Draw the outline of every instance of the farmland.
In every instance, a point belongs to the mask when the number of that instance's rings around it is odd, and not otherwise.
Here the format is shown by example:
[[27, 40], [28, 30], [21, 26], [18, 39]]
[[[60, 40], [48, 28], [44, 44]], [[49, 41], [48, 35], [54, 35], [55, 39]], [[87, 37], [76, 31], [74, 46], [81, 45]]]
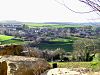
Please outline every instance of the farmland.
[[50, 40], [46, 42], [42, 42], [36, 46], [39, 47], [41, 49], [46, 49], [53, 50], [59, 48], [64, 49], [66, 51], [72, 51], [73, 49], [73, 42], [79, 38], [75, 37], [72, 37], [74, 38], [70, 37], [70, 38], [58, 38]]
[[71, 25], [61, 24], [63, 25], [59, 24], [43, 24], [39, 23], [41, 24], [25, 24], [30, 28], [38, 28], [42, 27], [46, 27], [50, 28], [48, 27], [53, 28], [68, 28], [75, 27], [73, 28], [83, 27], [80, 25]]
[[8, 40], [14, 38], [13, 36], [1, 35], [0, 36], [0, 41], [3, 41]]
[[[70, 37], [70, 38], [60, 38], [52, 39], [46, 42], [42, 42], [35, 46], [38, 47], [40, 49], [45, 50], [43, 49], [54, 50], [58, 48], [64, 49], [66, 51], [72, 51], [73, 49], [72, 44], [73, 46], [73, 42], [78, 38], [76, 37], [72, 37], [74, 38]], [[6, 45], [11, 44], [26, 44], [29, 42], [25, 41], [24, 41], [19, 38], [17, 39], [18, 38], [14, 38], [14, 36], [0, 35], [0, 40], [1, 44], [5, 45], [4, 44]]]
[[[52, 39], [48, 41], [44, 42], [44, 41], [39, 43], [39, 44], [35, 46], [42, 50], [46, 49], [50, 50], [54, 50], [58, 48], [64, 49], [66, 51], [72, 51], [73, 49], [73, 42], [79, 38], [76, 37], [68, 37], [64, 38], [58, 38]], [[14, 36], [0, 35], [0, 41], [2, 45], [6, 45], [15, 44], [26, 44], [29, 42], [25, 41], [24, 41], [20, 38], [14, 38]]]
[[9, 44], [25, 44], [25, 41], [19, 40], [21, 39], [13, 40], [14, 39], [10, 40], [2, 41], [2, 44], [8, 45]]
[[14, 38], [14, 36], [1, 35], [0, 36], [0, 40], [1, 44], [5, 45], [16, 44], [24, 44], [27, 43], [19, 38]]

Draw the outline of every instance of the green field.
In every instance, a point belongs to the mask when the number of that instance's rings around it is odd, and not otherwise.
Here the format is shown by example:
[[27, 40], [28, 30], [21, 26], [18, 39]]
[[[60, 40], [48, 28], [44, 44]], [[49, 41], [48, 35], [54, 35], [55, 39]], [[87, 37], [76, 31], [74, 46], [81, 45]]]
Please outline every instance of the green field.
[[77, 28], [78, 27], [83, 27], [80, 25], [66, 25], [54, 24], [25, 24], [30, 28], [37, 28], [44, 27], [57, 28], [69, 28], [73, 27]]
[[58, 39], [49, 40], [52, 42], [70, 42], [74, 40], [72, 40], [60, 38], [56, 38]]
[[19, 38], [12, 39], [15, 37], [13, 36], [1, 35], [0, 36], [0, 44], [3, 45], [18, 44], [24, 44], [28, 43], [24, 41]]
[[94, 71], [100, 71], [100, 62], [50, 62], [48, 63], [52, 66], [53, 63], [57, 63], [58, 67], [61, 68], [85, 68], [90, 69]]
[[35, 47], [40, 47], [38, 48], [45, 50], [43, 49], [54, 50], [58, 48], [64, 49], [66, 51], [72, 51], [73, 49], [73, 42], [79, 38], [73, 37], [74, 38], [71, 37], [69, 38], [59, 38], [53, 39], [49, 41], [45, 42], [42, 42]]
[[[72, 46], [74, 41], [78, 38], [74, 37], [69, 37], [71, 38], [66, 37], [68, 38], [58, 38], [50, 40], [46, 42], [42, 42], [39, 44], [35, 46], [37, 47], [41, 50], [47, 49], [50, 50], [54, 50], [58, 48], [64, 49], [66, 51], [72, 51], [73, 50], [73, 46]], [[29, 42], [24, 41], [19, 38], [18, 39], [14, 39], [13, 40], [14, 36], [0, 35], [0, 41], [1, 45], [5, 45], [16, 44], [26, 44]]]
[[25, 44], [26, 42], [19, 39], [15, 40], [10, 40], [2, 41], [3, 46], [5, 43], [5, 45], [12, 44], [19, 44], [17, 45], [21, 44]]
[[8, 40], [14, 38], [14, 36], [10, 36], [4, 35], [0, 35], [0, 41], [3, 41]]

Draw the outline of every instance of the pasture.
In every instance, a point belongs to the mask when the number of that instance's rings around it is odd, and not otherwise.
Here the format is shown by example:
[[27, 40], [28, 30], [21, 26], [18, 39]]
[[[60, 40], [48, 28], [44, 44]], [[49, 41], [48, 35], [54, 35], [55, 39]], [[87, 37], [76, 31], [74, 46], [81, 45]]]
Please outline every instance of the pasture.
[[0, 36], [0, 43], [1, 45], [5, 45], [18, 44], [26, 44], [27, 42], [20, 39], [21, 38], [16, 38], [13, 36], [1, 35]]
[[10, 36], [4, 35], [0, 35], [0, 41], [3, 41], [8, 40], [14, 38], [14, 36]]
[[44, 27], [53, 28], [72, 28], [70, 27], [78, 28], [83, 26], [79, 25], [72, 25], [60, 24], [47, 24], [38, 23], [34, 24], [25, 24], [30, 28], [40, 28]]
[[69, 52], [73, 51], [73, 45], [74, 41], [78, 39], [79, 38], [74, 37], [71, 37], [67, 38], [58, 38], [47, 41], [46, 42], [42, 42], [35, 47], [38, 47], [43, 50], [46, 49], [50, 50], [54, 50], [58, 48], [64, 49], [64, 50]]
[[85, 68], [89, 69], [93, 71], [100, 71], [100, 62], [50, 62], [48, 63], [52, 66], [53, 63], [57, 63], [58, 67], [61, 68]]
[[19, 39], [15, 40], [11, 39], [10, 40], [2, 41], [1, 43], [6, 45], [15, 44], [19, 44], [17, 45], [24, 44], [25, 44], [25, 41]]

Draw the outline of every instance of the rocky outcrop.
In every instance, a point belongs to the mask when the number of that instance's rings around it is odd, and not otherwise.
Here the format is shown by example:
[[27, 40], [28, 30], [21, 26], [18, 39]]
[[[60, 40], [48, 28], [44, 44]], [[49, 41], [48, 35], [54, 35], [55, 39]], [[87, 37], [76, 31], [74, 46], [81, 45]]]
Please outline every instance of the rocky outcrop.
[[48, 61], [43, 60], [45, 59], [37, 58], [30, 57], [16, 56], [1, 56], [0, 59], [0, 75], [39, 75], [46, 70], [50, 68], [50, 65], [46, 62]]

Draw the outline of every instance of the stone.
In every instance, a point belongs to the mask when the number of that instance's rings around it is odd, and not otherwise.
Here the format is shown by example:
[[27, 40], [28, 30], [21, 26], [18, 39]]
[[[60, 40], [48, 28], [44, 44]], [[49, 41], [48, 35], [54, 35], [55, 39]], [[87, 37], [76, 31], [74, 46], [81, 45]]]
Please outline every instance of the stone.
[[18, 56], [14, 56], [8, 55], [6, 56], [0, 56], [0, 75], [39, 75], [45, 71], [51, 68], [50, 67], [50, 66], [46, 60], [39, 58], [30, 57]]
[[71, 69], [63, 68], [56, 68], [49, 70], [47, 74], [48, 75], [81, 75], [80, 72], [75, 71], [71, 71]]

